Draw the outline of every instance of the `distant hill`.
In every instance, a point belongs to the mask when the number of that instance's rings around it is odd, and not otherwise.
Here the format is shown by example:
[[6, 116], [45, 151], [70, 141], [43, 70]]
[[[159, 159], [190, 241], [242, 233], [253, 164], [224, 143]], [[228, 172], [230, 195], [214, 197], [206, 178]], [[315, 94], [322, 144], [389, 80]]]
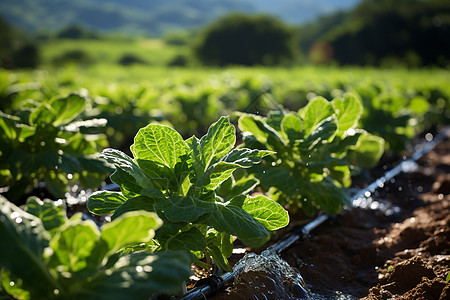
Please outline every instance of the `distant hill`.
[[120, 32], [133, 35], [145, 35], [158, 36], [170, 30], [197, 28], [229, 12], [238, 11], [252, 13], [270, 13], [289, 23], [300, 24], [310, 21], [320, 15], [333, 12], [339, 9], [346, 9], [350, 8], [361, 0], [302, 0], [222, 0], [218, 1], [204, 0], [76, 0], [0, 0], [0, 15], [13, 25], [27, 32], [50, 31], [54, 32], [70, 25], [76, 24], [100, 32]]

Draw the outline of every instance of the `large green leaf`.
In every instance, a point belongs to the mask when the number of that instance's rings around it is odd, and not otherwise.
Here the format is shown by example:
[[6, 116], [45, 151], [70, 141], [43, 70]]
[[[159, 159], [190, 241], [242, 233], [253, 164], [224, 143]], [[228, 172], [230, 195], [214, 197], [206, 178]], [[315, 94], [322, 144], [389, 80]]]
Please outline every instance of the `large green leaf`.
[[90, 195], [88, 200], [87, 207], [92, 213], [99, 215], [104, 215], [113, 213], [120, 205], [127, 201], [127, 197], [122, 194], [117, 192], [105, 191], [97, 191]]
[[204, 234], [197, 228], [193, 227], [187, 231], [181, 232], [171, 238], [167, 243], [166, 248], [170, 250], [191, 251], [203, 251], [206, 247], [206, 243]]
[[254, 164], [261, 162], [263, 157], [274, 153], [273, 151], [261, 150], [252, 149], [244, 148], [237, 148], [239, 149], [234, 149], [227, 154], [223, 159], [224, 163], [225, 162], [236, 164], [241, 167], [246, 168], [250, 167]]
[[338, 98], [334, 99], [331, 103], [335, 112], [337, 117], [338, 131], [338, 136], [342, 136], [347, 130], [355, 127], [358, 123], [363, 111], [363, 107], [361, 101], [353, 94], [346, 94], [344, 98]]
[[91, 257], [93, 249], [97, 246], [97, 241], [100, 235], [96, 225], [93, 221], [83, 221], [80, 219], [76, 220], [71, 220], [66, 226], [56, 233], [50, 242], [50, 246], [53, 251], [53, 256], [51, 262], [52, 267], [63, 266], [65, 272], [77, 272], [90, 267], [88, 262]]
[[113, 220], [113, 221], [102, 226], [101, 239], [107, 242], [110, 255], [118, 250], [128, 245], [136, 243], [148, 242], [155, 236], [155, 230], [162, 226], [162, 220], [154, 213], [141, 210], [140, 211], [128, 212]]
[[366, 132], [359, 137], [358, 144], [357, 148], [349, 151], [349, 161], [353, 164], [362, 167], [370, 168], [375, 166], [378, 162], [380, 158], [384, 151], [384, 140], [380, 137], [375, 136], [370, 134]]
[[135, 159], [154, 161], [167, 167], [173, 170], [176, 164], [181, 161], [181, 157], [189, 151], [189, 147], [178, 132], [172, 128], [164, 125], [155, 124], [151, 124], [141, 129], [140, 129], [135, 137], [131, 150]]
[[303, 108], [299, 112], [303, 120], [303, 128], [305, 132], [305, 136], [310, 135], [313, 130], [315, 130], [318, 124], [325, 119], [331, 116], [334, 112], [332, 107], [329, 101], [322, 97], [315, 97]]
[[200, 139], [200, 146], [204, 170], [208, 169], [211, 165], [217, 162], [225, 156], [233, 147], [236, 139], [235, 134], [235, 129], [233, 125], [229, 121], [229, 117], [221, 117], [220, 119], [209, 127], [207, 134]]
[[288, 225], [289, 221], [289, 215], [287, 211], [278, 203], [262, 195], [259, 195], [255, 197], [247, 197], [243, 204], [242, 208], [267, 229], [270, 230], [275, 230], [279, 229]]
[[151, 187], [151, 183], [150, 181], [136, 163], [129, 156], [122, 152], [111, 148], [106, 148], [108, 149], [103, 150], [99, 157], [105, 159], [108, 163], [112, 164], [118, 168], [132, 176], [141, 187]]
[[210, 215], [201, 221], [210, 226], [211, 226], [220, 232], [224, 232], [238, 237], [243, 240], [249, 240], [261, 238], [266, 238], [269, 234], [265, 227], [254, 219], [251, 215], [242, 209], [241, 207], [230, 204], [215, 202], [214, 209]]
[[299, 114], [292, 114], [292, 113], [284, 116], [281, 123], [281, 129], [287, 136], [290, 141], [294, 141], [303, 138], [303, 133], [302, 131], [303, 127], [303, 123], [302, 119], [297, 115]]
[[174, 196], [167, 199], [156, 204], [158, 210], [163, 211], [166, 218], [172, 222], [193, 222], [203, 215], [212, 212], [214, 208], [214, 204], [210, 202], [203, 201], [191, 196]]
[[104, 272], [94, 281], [81, 287], [77, 292], [74, 299], [103, 300], [146, 299], [155, 294], [162, 294], [166, 293], [173, 294], [181, 291], [183, 282], [188, 279], [190, 272], [190, 260], [188, 256], [182, 253], [175, 252], [161, 253], [152, 255], [143, 252], [122, 256], [112, 267]]
[[118, 218], [121, 215], [127, 212], [139, 210], [143, 210], [151, 212], [155, 211], [154, 205], [156, 201], [154, 199], [144, 196], [137, 196], [127, 200], [127, 201], [122, 204], [115, 210], [113, 216], [112, 214], [112, 219]]
[[62, 203], [58, 203], [54, 201], [47, 199], [43, 201], [36, 197], [30, 197], [27, 201], [25, 211], [37, 217], [42, 221], [44, 228], [48, 231], [52, 230], [59, 227], [65, 223], [67, 219], [65, 211], [66, 207]]
[[58, 283], [48, 270], [42, 256], [44, 249], [48, 246], [49, 234], [44, 228], [40, 219], [22, 210], [0, 195], [0, 240], [3, 241], [0, 250], [0, 268], [4, 268], [9, 271], [12, 277], [21, 279], [23, 288], [30, 291], [31, 299], [45, 299], [47, 295], [52, 294], [54, 290], [60, 288]]
[[58, 126], [69, 123], [74, 119], [81, 113], [83, 112], [86, 105], [86, 98], [78, 94], [71, 94], [66, 97], [53, 100], [50, 105], [55, 116], [53, 123], [54, 126]]
[[[264, 118], [259, 116], [249, 115], [242, 115], [239, 119], [238, 123], [240, 129], [244, 132], [244, 136], [249, 133], [255, 137], [258, 142], [262, 143], [270, 150], [276, 150], [276, 146], [281, 145], [285, 145], [286, 143], [281, 135], [274, 129], [265, 122]], [[274, 142], [272, 143], [268, 142]]]

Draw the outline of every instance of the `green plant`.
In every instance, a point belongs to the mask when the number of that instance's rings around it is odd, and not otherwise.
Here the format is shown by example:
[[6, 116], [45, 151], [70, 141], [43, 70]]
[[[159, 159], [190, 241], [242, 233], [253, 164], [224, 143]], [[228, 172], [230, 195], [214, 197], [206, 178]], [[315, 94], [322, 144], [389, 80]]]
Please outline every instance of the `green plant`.
[[351, 166], [373, 167], [383, 153], [383, 140], [364, 131], [356, 128], [363, 109], [360, 101], [354, 94], [348, 94], [343, 98], [337, 98], [330, 102], [321, 97], [314, 98], [303, 108], [296, 112], [287, 112], [282, 109], [269, 113], [267, 117], [263, 117], [249, 114], [242, 114], [239, 119], [239, 126], [244, 136], [244, 145], [250, 148], [265, 149], [273, 151], [261, 164], [254, 166], [249, 170], [260, 180], [262, 189], [270, 192], [272, 199], [277, 200], [281, 203], [290, 205], [294, 208], [299, 206], [308, 214], [313, 214], [317, 208], [327, 213], [338, 213], [344, 205], [351, 206], [350, 199], [344, 188], [349, 187], [351, 183]]
[[230, 187], [229, 179], [235, 169], [248, 168], [270, 152], [243, 148], [233, 149], [235, 141], [235, 129], [227, 117], [221, 117], [217, 122], [211, 125], [206, 135], [199, 139], [193, 136], [185, 141], [176, 130], [168, 126], [153, 124], [139, 130], [131, 147], [134, 159], [117, 150], [105, 149], [100, 156], [115, 166], [116, 170], [111, 176], [111, 180], [120, 186], [122, 192], [99, 191], [89, 197], [88, 209], [95, 214], [103, 215], [112, 213], [112, 220], [126, 212], [141, 209], [158, 213], [164, 224], [157, 232], [155, 238], [156, 243], [147, 246], [161, 250], [180, 250], [192, 252], [194, 261], [204, 256], [212, 257], [218, 266], [225, 271], [230, 269], [227, 259], [231, 254], [233, 240], [231, 236], [236, 236], [248, 244], [260, 245], [268, 239], [270, 231], [286, 226], [289, 221], [288, 213], [277, 203], [263, 196], [250, 197], [243, 194], [249, 187], [254, 186], [254, 179], [250, 178], [236, 182], [228, 189], [222, 189], [221, 195], [225, 194], [226, 198], [219, 197], [216, 190], [225, 180]]
[[1, 282], [0, 295], [9, 295], [17, 299], [145, 299], [156, 293], [173, 293], [181, 289], [183, 281], [189, 276], [190, 270], [188, 257], [182, 253], [162, 253], [154, 254], [146, 252], [119, 255], [118, 251], [127, 246], [151, 241], [157, 228], [162, 225], [161, 219], [154, 213], [142, 211], [129, 212], [109, 223], [103, 225], [100, 231], [94, 222], [81, 220], [81, 212], [68, 219], [65, 214], [65, 207], [49, 200], [42, 201], [34, 197], [29, 198], [24, 211], [0, 196], [0, 239], [2, 243], [0, 250], [0, 274]]
[[56, 98], [47, 102], [29, 101], [22, 103], [22, 109], [13, 115], [6, 114], [0, 111], [0, 154], [0, 186], [9, 186], [8, 196], [11, 201], [16, 201], [24, 195], [28, 194], [41, 182], [45, 182], [47, 190], [55, 197], [64, 197], [69, 181], [74, 182], [78, 181], [86, 188], [98, 187], [106, 175], [111, 169], [102, 161], [93, 156], [98, 152], [97, 148], [106, 146], [106, 140], [104, 136], [95, 132], [107, 122], [103, 119], [81, 120], [76, 119], [87, 107], [87, 98], [77, 94], [71, 94], [66, 97]]

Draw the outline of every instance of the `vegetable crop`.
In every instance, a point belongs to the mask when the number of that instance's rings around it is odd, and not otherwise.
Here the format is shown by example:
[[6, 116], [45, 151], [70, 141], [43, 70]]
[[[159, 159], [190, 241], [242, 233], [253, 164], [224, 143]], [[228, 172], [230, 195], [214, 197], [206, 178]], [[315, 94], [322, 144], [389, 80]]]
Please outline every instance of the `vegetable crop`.
[[105, 149], [100, 156], [116, 168], [110, 179], [121, 187], [121, 192], [99, 191], [89, 197], [88, 210], [99, 215], [112, 214], [112, 220], [129, 211], [144, 210], [157, 213], [164, 223], [157, 231], [154, 241], [145, 245], [158, 251], [179, 250], [190, 252], [194, 261], [205, 256], [212, 257], [217, 265], [224, 270], [230, 270], [227, 259], [231, 254], [233, 240], [231, 236], [236, 236], [246, 243], [252, 245], [260, 245], [268, 239], [270, 231], [286, 226], [289, 221], [288, 215], [282, 206], [262, 195], [251, 197], [239, 192], [244, 191], [243, 187], [253, 186], [254, 179], [240, 180], [228, 189], [221, 188], [221, 194], [227, 197], [219, 197], [216, 191], [222, 183], [231, 178], [233, 171], [242, 168], [249, 168], [271, 152], [245, 148], [233, 149], [235, 142], [235, 129], [227, 117], [222, 117], [209, 127], [207, 134], [200, 139], [194, 136], [185, 141], [176, 130], [164, 125], [151, 124], [139, 130], [131, 147], [133, 158], [117, 150]]
[[56, 98], [47, 102], [27, 101], [22, 102], [22, 108], [13, 115], [7, 114], [0, 111], [0, 170], [0, 186], [9, 186], [8, 200], [16, 201], [27, 194], [41, 182], [45, 182], [48, 190], [54, 197], [61, 198], [65, 195], [69, 181], [79, 182], [86, 188], [98, 187], [106, 175], [111, 169], [102, 161], [95, 157], [100, 147], [107, 145], [106, 136], [97, 133], [99, 129], [107, 123], [105, 119], [80, 120], [79, 116], [87, 106], [87, 98], [78, 94], [72, 93], [65, 97]]
[[120, 255], [116, 252], [129, 245], [150, 241], [162, 223], [161, 219], [154, 213], [142, 211], [129, 212], [107, 224], [103, 225], [100, 231], [92, 220], [82, 221], [80, 212], [67, 220], [64, 206], [51, 200], [42, 201], [34, 197], [29, 198], [25, 212], [0, 195], [0, 239], [2, 243], [0, 250], [0, 274], [1, 282], [0, 295], [6, 294], [18, 299], [123, 299], [127, 298], [138, 299], [146, 299], [155, 293], [174, 293], [181, 290], [183, 282], [190, 274], [189, 259], [185, 254], [177, 252], [152, 254], [147, 252]]
[[273, 152], [260, 164], [252, 167], [250, 171], [260, 180], [260, 184], [263, 189], [270, 192], [272, 198], [277, 200], [281, 203], [290, 205], [294, 208], [301, 207], [307, 214], [312, 214], [319, 209], [327, 213], [335, 214], [339, 212], [344, 205], [351, 206], [350, 199], [345, 190], [351, 183], [351, 166], [370, 167], [375, 165], [383, 152], [383, 139], [370, 134], [364, 130], [356, 128], [363, 109], [361, 102], [354, 94], [348, 94], [344, 97], [329, 101], [321, 97], [314, 98], [303, 108], [296, 112], [289, 112], [282, 109], [269, 113], [267, 117], [263, 117], [250, 114], [241, 114], [239, 121], [239, 127], [243, 132], [245, 145], [250, 148], [266, 149]]

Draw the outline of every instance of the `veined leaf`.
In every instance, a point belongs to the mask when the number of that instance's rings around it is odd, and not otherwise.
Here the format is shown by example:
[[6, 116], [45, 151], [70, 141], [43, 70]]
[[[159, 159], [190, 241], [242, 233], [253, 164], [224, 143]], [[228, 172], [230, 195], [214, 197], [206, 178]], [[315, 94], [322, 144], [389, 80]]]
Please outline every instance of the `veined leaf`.
[[221, 161], [215, 164], [208, 169], [202, 176], [200, 180], [200, 185], [204, 185], [207, 189], [211, 190], [215, 190], [218, 186], [220, 184], [224, 181], [231, 177], [233, 171], [237, 169], [239, 165], [233, 163], [229, 163]]
[[170, 169], [174, 169], [175, 165], [180, 162], [180, 158], [188, 152], [189, 148], [181, 136], [176, 130], [164, 125], [155, 124], [151, 124], [139, 130], [134, 140], [134, 144], [130, 147], [135, 159], [154, 161], [167, 167]]
[[229, 117], [221, 117], [220, 119], [209, 127], [207, 134], [200, 139], [200, 146], [204, 170], [206, 170], [213, 164], [217, 162], [221, 159], [233, 148], [235, 141], [235, 129], [233, 125], [229, 121]]
[[[242, 115], [239, 120], [238, 124], [240, 129], [244, 132], [250, 133], [256, 138], [258, 142], [265, 144], [270, 150], [275, 150], [277, 145], [274, 144], [285, 145], [286, 143], [282, 136], [274, 129], [267, 124], [262, 117], [250, 115]], [[270, 141], [272, 143], [267, 143]]]
[[71, 94], [66, 97], [53, 100], [50, 104], [52, 111], [56, 118], [52, 121], [54, 126], [58, 126], [69, 123], [73, 120], [84, 110], [86, 103], [86, 98], [78, 94]]
[[278, 203], [262, 195], [254, 197], [247, 197], [243, 204], [242, 208], [267, 229], [270, 230], [275, 230], [279, 229], [288, 225], [289, 221], [289, 216], [287, 211]]
[[174, 196], [167, 199], [156, 204], [158, 210], [163, 211], [166, 218], [172, 222], [192, 222], [196, 220], [201, 216], [208, 213], [212, 212], [214, 208], [213, 203], [200, 200], [191, 196]]
[[111, 174], [110, 178], [113, 183], [115, 183], [119, 185], [123, 195], [128, 198], [130, 198], [138, 196], [143, 188], [142, 186], [138, 184], [136, 179], [133, 176], [119, 168], [116, 168], [116, 169], [113, 174]]
[[118, 250], [128, 245], [136, 243], [149, 242], [154, 236], [157, 229], [162, 226], [162, 220], [154, 213], [141, 210], [137, 211], [129, 212], [123, 214], [109, 223], [107, 223], [102, 226], [101, 239], [107, 243], [108, 247], [108, 253], [113, 254]]
[[299, 112], [303, 120], [303, 128], [305, 132], [305, 136], [309, 136], [313, 130], [315, 130], [320, 122], [329, 117], [334, 113], [333, 109], [329, 101], [322, 97], [315, 97], [303, 108]]
[[125, 298], [136, 299], [146, 299], [150, 295], [168, 293], [172, 294], [182, 290], [182, 284], [190, 276], [190, 260], [188, 256], [183, 253], [175, 252], [160, 253], [151, 255], [143, 252], [122, 256], [117, 262], [94, 281], [82, 287], [74, 297], [76, 299], [101, 300], [120, 300]]
[[120, 205], [127, 201], [127, 197], [118, 192], [104, 191], [97, 191], [90, 196], [87, 204], [87, 208], [93, 213], [99, 215], [104, 215], [113, 213]]
[[97, 241], [100, 236], [100, 234], [97, 227], [93, 221], [83, 221], [80, 219], [76, 220], [72, 220], [56, 233], [49, 244], [53, 250], [53, 254], [51, 260], [50, 265], [55, 268], [59, 266], [63, 266], [65, 272], [77, 272], [90, 267], [88, 261], [91, 257], [91, 253], [97, 245]]
[[12, 277], [22, 279], [22, 287], [26, 290], [30, 291], [31, 298], [44, 299], [55, 289], [61, 288], [58, 283], [48, 270], [43, 260], [42, 256], [44, 249], [48, 246], [49, 234], [44, 228], [40, 219], [30, 214], [25, 212], [0, 195], [0, 240], [5, 241], [0, 248], [0, 267], [4, 268], [10, 272]]
[[364, 167], [370, 168], [375, 166], [379, 160], [384, 151], [384, 140], [380, 137], [375, 136], [370, 134], [366, 132], [359, 137], [358, 144], [356, 148], [349, 151], [349, 160], [352, 164]]
[[65, 223], [67, 219], [65, 211], [65, 206], [54, 201], [47, 199], [43, 201], [36, 197], [30, 197], [27, 201], [25, 211], [37, 217], [42, 221], [44, 228], [48, 231], [52, 230], [59, 227]]
[[289, 114], [285, 115], [281, 122], [281, 129], [287, 136], [290, 141], [294, 141], [303, 138], [303, 133], [302, 131], [303, 127], [303, 123], [300, 117], [296, 114]]
[[155, 211], [154, 204], [157, 202], [153, 199], [145, 196], [137, 196], [127, 200], [127, 201], [123, 203], [115, 210], [113, 215], [112, 216], [113, 220], [125, 213], [128, 212], [139, 210], [144, 210], [149, 212], [153, 212]]
[[338, 130], [337, 125], [337, 121], [335, 116], [331, 116], [323, 120], [317, 124], [315, 129], [311, 133], [305, 141], [301, 144], [301, 148], [304, 149], [312, 150], [316, 145], [326, 143], [333, 138], [336, 134]]
[[363, 107], [361, 101], [353, 94], [346, 94], [344, 98], [340, 98], [334, 99], [331, 103], [337, 117], [338, 131], [338, 136], [342, 136], [347, 130], [356, 126], [361, 116], [363, 111]]
[[206, 247], [206, 243], [204, 234], [197, 228], [193, 227], [187, 231], [181, 232], [174, 236], [168, 241], [167, 245], [167, 249], [172, 250], [177, 250], [189, 252], [190, 251], [203, 251]]
[[139, 167], [129, 156], [122, 152], [118, 150], [108, 148], [103, 150], [99, 157], [105, 159], [109, 163], [114, 165], [118, 168], [130, 175], [135, 179], [137, 184], [138, 184], [142, 187], [151, 187], [151, 183], [150, 181]]
[[224, 162], [231, 163], [238, 165], [241, 167], [246, 168], [250, 167], [254, 164], [261, 162], [263, 157], [274, 153], [273, 151], [261, 150], [252, 149], [244, 148], [240, 148], [238, 149], [234, 149], [227, 154], [223, 159]]
[[254, 219], [251, 215], [244, 211], [241, 207], [217, 202], [213, 205], [214, 209], [210, 215], [200, 221], [206, 224], [213, 227], [218, 231], [227, 233], [238, 237], [243, 240], [249, 240], [257, 238], [266, 238], [269, 234], [265, 227]]

